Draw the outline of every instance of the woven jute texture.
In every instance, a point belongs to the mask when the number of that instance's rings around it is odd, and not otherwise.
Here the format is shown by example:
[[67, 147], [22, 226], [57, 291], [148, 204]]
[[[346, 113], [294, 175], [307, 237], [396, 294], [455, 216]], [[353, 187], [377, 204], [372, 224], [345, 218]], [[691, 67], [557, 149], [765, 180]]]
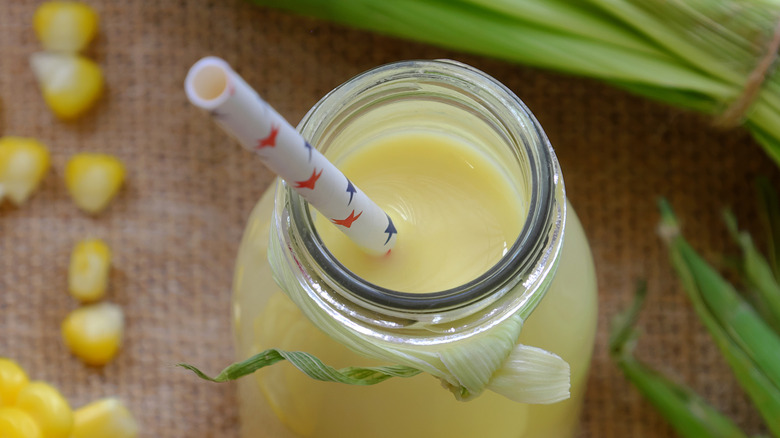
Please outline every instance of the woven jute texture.
[[[653, 103], [587, 79], [574, 78], [363, 32], [230, 0], [90, 1], [100, 15], [100, 34], [86, 52], [103, 67], [108, 89], [95, 109], [77, 122], [61, 123], [47, 110], [27, 62], [30, 55], [41, 49], [30, 23], [37, 1], [0, 1], [0, 134], [35, 137], [49, 146], [53, 167], [32, 199], [23, 206], [0, 205], [0, 354], [19, 361], [33, 378], [53, 383], [75, 407], [104, 396], [122, 397], [139, 421], [146, 437], [238, 437], [238, 421], [234, 385], [205, 383], [173, 365], [183, 360], [216, 372], [233, 359], [230, 295], [233, 263], [246, 218], [273, 176], [250, 154], [231, 142], [206, 116], [187, 104], [182, 85], [187, 69], [203, 55], [221, 55], [294, 125], [322, 95], [357, 73], [386, 62], [416, 58], [453, 58], [480, 68], [506, 84], [524, 100], [544, 126], [560, 159], [568, 192], [589, 236], [598, 272], [600, 306], [598, 335], [580, 437], [674, 437], [673, 431], [625, 379], [608, 357], [606, 346], [609, 319], [630, 302], [637, 279], [648, 279], [649, 297], [639, 325], [643, 332], [636, 354], [656, 368], [691, 386], [750, 433], [761, 432], [761, 421], [735, 381], [678, 285], [657, 232], [656, 198], [667, 196], [683, 220], [685, 233], [706, 258], [720, 264], [722, 254], [736, 252], [720, 219], [722, 208], [731, 206], [744, 226], [757, 230], [752, 182], [759, 174], [778, 182], [777, 169], [743, 130], [719, 131], [706, 118]], [[60, 322], [78, 304], [68, 295], [66, 279], [69, 254], [75, 242], [89, 236], [104, 238], [115, 252], [107, 300], [120, 304], [126, 313], [126, 339], [120, 355], [104, 368], [87, 367], [69, 353], [60, 338]], [[80, 151], [110, 152], [128, 166], [127, 184], [105, 213], [92, 217], [78, 211], [66, 192], [62, 174], [68, 157]]]

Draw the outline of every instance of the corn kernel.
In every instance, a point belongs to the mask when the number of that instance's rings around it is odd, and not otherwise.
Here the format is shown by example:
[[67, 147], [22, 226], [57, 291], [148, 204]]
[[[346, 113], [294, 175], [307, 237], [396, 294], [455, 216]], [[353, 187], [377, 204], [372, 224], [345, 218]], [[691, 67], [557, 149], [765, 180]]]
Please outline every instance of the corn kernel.
[[15, 362], [6, 358], [0, 358], [0, 407], [5, 406], [10, 406], [15, 405], [19, 391], [29, 383], [28, 377], [24, 370]]
[[62, 325], [62, 333], [64, 341], [74, 355], [87, 364], [99, 366], [104, 365], [114, 358], [120, 347], [124, 329], [124, 316], [120, 307], [114, 304], [102, 302], [81, 307], [73, 311], [67, 316]]
[[73, 425], [73, 413], [68, 403], [56, 388], [44, 382], [34, 381], [25, 386], [19, 393], [17, 400], [16, 407], [28, 413], [36, 422], [44, 438], [69, 438]]
[[74, 155], [68, 162], [65, 171], [65, 182], [72, 199], [84, 211], [95, 214], [103, 210], [120, 189], [125, 177], [125, 169], [121, 161], [112, 156], [103, 154], [82, 153]]
[[88, 239], [77, 243], [72, 252], [70, 260], [68, 280], [70, 293], [73, 297], [82, 302], [90, 302], [99, 300], [104, 296], [107, 288], [111, 258], [111, 252], [107, 244], [99, 239]]
[[19, 205], [26, 201], [42, 180], [50, 166], [50, 159], [48, 150], [43, 144], [32, 138], [27, 138], [7, 136], [0, 138], [0, 191], [9, 197], [15, 204]]
[[89, 404], [76, 410], [74, 426], [71, 438], [101, 438], [105, 437], [118, 438], [135, 438], [138, 434], [138, 426], [132, 415], [119, 399], [107, 398]]
[[46, 50], [76, 52], [84, 49], [97, 33], [98, 25], [98, 17], [95, 11], [89, 6], [83, 3], [72, 1], [49, 1], [41, 4], [36, 10], [33, 17], [33, 26], [36, 34]]
[[0, 407], [0, 437], [5, 438], [42, 438], [41, 432], [37, 424], [31, 415], [21, 409], [14, 407]]
[[94, 105], [102, 94], [104, 81], [101, 68], [94, 61], [76, 54], [52, 52], [40, 52], [32, 55], [30, 59], [31, 67], [42, 91], [45, 102], [58, 118], [65, 120], [72, 120], [82, 115]]

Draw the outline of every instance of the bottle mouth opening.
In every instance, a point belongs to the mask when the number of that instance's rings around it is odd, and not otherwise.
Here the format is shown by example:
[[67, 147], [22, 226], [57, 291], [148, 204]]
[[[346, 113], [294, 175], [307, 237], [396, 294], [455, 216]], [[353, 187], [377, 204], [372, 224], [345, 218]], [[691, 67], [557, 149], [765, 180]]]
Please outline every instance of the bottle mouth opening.
[[[470, 136], [477, 129], [500, 140], [500, 151], [496, 151], [496, 159], [505, 163], [505, 171], [518, 181], [527, 197], [527, 214], [520, 232], [514, 242], [496, 264], [474, 279], [458, 286], [444, 290], [418, 293], [396, 291], [369, 282], [350, 271], [327, 248], [316, 230], [308, 204], [289, 187], [284, 187], [288, 200], [290, 224], [308, 253], [309, 261], [317, 266], [326, 281], [337, 284], [347, 299], [362, 306], [387, 311], [424, 314], [462, 308], [478, 303], [485, 304], [499, 299], [522, 281], [532, 283], [539, 274], [537, 266], [550, 244], [550, 230], [556, 223], [556, 185], [563, 185], [554, 154], [545, 133], [528, 108], [513, 92], [485, 73], [460, 63], [445, 61], [406, 61], [378, 67], [355, 77], [333, 90], [315, 105], [299, 124], [299, 131], [326, 155], [339, 152], [340, 145], [353, 134], [349, 127], [370, 112], [382, 108], [392, 108], [392, 103], [411, 100], [423, 106], [449, 105], [468, 115], [473, 123], [452, 125], [451, 129], [462, 130], [461, 135]], [[383, 124], [400, 129], [407, 129], [409, 121], [390, 111], [382, 115]], [[417, 114], [413, 123], [426, 123]], [[437, 118], [440, 113], [434, 110], [430, 114]]]

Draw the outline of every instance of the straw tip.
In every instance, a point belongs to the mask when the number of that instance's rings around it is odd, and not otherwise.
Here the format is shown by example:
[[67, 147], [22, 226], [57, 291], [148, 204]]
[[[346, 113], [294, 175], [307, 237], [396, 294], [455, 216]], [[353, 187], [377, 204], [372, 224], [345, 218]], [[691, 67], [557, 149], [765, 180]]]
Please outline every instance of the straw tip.
[[194, 63], [188, 72], [184, 83], [185, 93], [192, 104], [206, 110], [212, 110], [221, 104], [228, 97], [229, 81], [229, 75], [232, 70], [228, 63], [219, 57], [213, 56], [206, 56]]

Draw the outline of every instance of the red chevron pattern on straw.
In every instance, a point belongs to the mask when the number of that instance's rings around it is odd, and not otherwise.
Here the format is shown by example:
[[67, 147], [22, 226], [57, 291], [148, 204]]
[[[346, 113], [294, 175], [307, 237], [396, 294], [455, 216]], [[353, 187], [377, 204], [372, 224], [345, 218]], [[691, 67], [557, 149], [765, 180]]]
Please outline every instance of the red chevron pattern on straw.
[[209, 112], [215, 122], [247, 149], [256, 153], [267, 167], [292, 186], [294, 190], [322, 214], [328, 218], [353, 241], [366, 251], [377, 255], [386, 254], [395, 244], [397, 231], [390, 217], [347, 179], [345, 175], [311, 145], [280, 115], [257, 94], [224, 60], [214, 57], [206, 57], [195, 63], [190, 70], [185, 81], [185, 90], [191, 103]]
[[302, 188], [306, 188], [314, 190], [317, 181], [322, 174], [323, 171], [322, 168], [318, 174], [316, 167], [312, 172], [310, 178], [304, 181], [295, 181], [295, 188], [301, 189]]
[[363, 214], [362, 210], [359, 214], [355, 215], [355, 210], [352, 210], [350, 214], [347, 218], [343, 219], [332, 219], [332, 222], [337, 225], [340, 225], [349, 229], [355, 221]]
[[273, 126], [272, 124], [270, 133], [266, 137], [259, 139], [257, 144], [256, 149], [260, 149], [266, 147], [275, 147], [276, 143], [276, 137], [279, 130], [279, 126]]

